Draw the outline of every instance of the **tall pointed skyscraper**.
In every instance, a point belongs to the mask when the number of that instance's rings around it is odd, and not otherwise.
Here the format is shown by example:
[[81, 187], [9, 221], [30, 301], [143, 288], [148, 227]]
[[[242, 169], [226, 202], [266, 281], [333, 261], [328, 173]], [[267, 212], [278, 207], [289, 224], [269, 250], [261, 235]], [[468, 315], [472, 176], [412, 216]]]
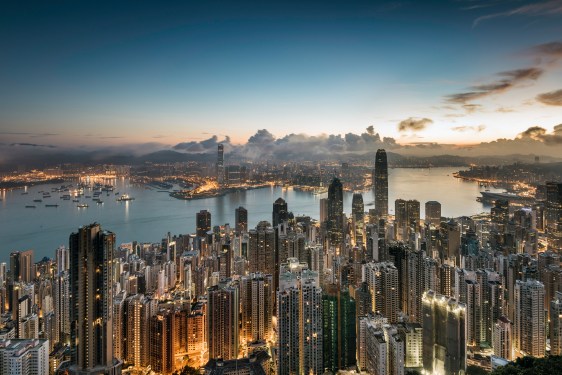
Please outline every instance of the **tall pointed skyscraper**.
[[386, 151], [383, 149], [378, 149], [376, 155], [375, 164], [375, 168], [372, 175], [373, 184], [375, 196], [375, 206], [376, 214], [380, 217], [386, 217], [388, 214], [388, 168]]
[[71, 373], [82, 374], [102, 374], [115, 375], [121, 373], [121, 362], [114, 358], [113, 351], [113, 326], [112, 322], [113, 312], [113, 276], [115, 237], [113, 233], [102, 230], [99, 224], [95, 223], [90, 225], [79, 228], [78, 232], [70, 235], [70, 250], [71, 322], [71, 346], [74, 363], [71, 369]]

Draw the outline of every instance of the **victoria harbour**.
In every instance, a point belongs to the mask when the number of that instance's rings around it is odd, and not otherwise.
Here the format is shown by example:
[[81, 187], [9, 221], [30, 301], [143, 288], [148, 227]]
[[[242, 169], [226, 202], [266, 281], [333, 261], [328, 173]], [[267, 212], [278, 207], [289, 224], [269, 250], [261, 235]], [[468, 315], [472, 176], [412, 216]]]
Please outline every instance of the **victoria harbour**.
[[[319, 200], [328, 194], [314, 194], [280, 187], [264, 188], [237, 192], [213, 198], [189, 200], [180, 200], [170, 197], [168, 193], [149, 188], [144, 185], [131, 184], [127, 178], [111, 180], [116, 192], [136, 198], [131, 201], [118, 201], [114, 193], [101, 195], [104, 204], [97, 204], [89, 199], [80, 199], [90, 207], [84, 208], [76, 207], [79, 203], [60, 199], [61, 193], [51, 193], [52, 197], [35, 204], [33, 200], [42, 197], [40, 192], [50, 190], [56, 185], [39, 185], [24, 189], [3, 191], [0, 206], [0, 224], [3, 232], [1, 246], [2, 255], [16, 250], [33, 249], [39, 258], [51, 257], [55, 248], [68, 243], [68, 233], [78, 226], [94, 222], [102, 222], [116, 233], [118, 243], [133, 242], [157, 242], [169, 232], [173, 234], [185, 234], [195, 232], [195, 213], [205, 208], [211, 212], [213, 225], [234, 224], [234, 212], [236, 207], [243, 206], [249, 211], [249, 227], [255, 226], [259, 221], [270, 218], [272, 203], [279, 197], [285, 199], [294, 215], [304, 215], [319, 219]], [[423, 203], [430, 200], [438, 200], [442, 203], [444, 217], [454, 217], [477, 214], [490, 208], [475, 200], [485, 188], [474, 182], [468, 182], [453, 177], [454, 168], [434, 168], [430, 169], [396, 168], [389, 171], [390, 201], [397, 199], [416, 199]], [[374, 197], [372, 190], [363, 192], [366, 209], [371, 208]], [[344, 210], [350, 213], [352, 192], [344, 192]], [[45, 207], [49, 204], [58, 204], [58, 207]], [[391, 204], [389, 210], [392, 215], [394, 208]], [[33, 204], [36, 208], [25, 208]]]

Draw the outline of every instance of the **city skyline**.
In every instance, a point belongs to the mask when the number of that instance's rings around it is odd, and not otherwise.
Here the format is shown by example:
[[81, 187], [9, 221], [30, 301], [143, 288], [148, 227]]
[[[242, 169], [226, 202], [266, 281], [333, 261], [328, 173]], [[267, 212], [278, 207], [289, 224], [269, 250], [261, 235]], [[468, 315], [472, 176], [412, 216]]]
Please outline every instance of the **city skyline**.
[[329, 144], [330, 135], [345, 139], [347, 134], [361, 136], [369, 126], [383, 143], [374, 146], [411, 154], [445, 154], [449, 153], [510, 154], [524, 145], [531, 152], [539, 152], [541, 146], [560, 158], [561, 130], [560, 125], [562, 46], [561, 1], [549, 0], [536, 2], [480, 1], [382, 2], [271, 4], [244, 2], [237, 7], [227, 3], [208, 4], [190, 3], [101, 5], [95, 8], [82, 4], [11, 4], [2, 15], [3, 30], [0, 41], [11, 53], [4, 58], [1, 76], [4, 83], [0, 90], [1, 158], [18, 153], [80, 150], [112, 152], [130, 150], [138, 154], [158, 150], [174, 149], [184, 152], [206, 152], [208, 143], [222, 142], [235, 149], [259, 140], [276, 139], [275, 144]]

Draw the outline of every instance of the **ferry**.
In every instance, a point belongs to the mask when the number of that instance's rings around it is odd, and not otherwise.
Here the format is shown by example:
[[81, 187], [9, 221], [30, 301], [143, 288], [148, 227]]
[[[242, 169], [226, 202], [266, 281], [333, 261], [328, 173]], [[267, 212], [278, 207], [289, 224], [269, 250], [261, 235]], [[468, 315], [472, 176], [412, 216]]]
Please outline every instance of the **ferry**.
[[120, 201], [130, 201], [136, 199], [133, 197], [129, 197], [129, 195], [128, 194], [124, 194], [122, 195], [118, 198], [115, 200]]
[[89, 207], [88, 204], [78, 204], [77, 207], [80, 208], [87, 208]]
[[101, 200], [97, 200], [96, 204], [97, 203], [98, 204], [102, 204], [105, 203]]
[[57, 207], [60, 205], [56, 204], [46, 204], [45, 207]]
[[32, 201], [37, 202], [42, 202], [42, 199], [35, 199]]
[[25, 208], [36, 208], [36, 206], [34, 205], [26, 205]]

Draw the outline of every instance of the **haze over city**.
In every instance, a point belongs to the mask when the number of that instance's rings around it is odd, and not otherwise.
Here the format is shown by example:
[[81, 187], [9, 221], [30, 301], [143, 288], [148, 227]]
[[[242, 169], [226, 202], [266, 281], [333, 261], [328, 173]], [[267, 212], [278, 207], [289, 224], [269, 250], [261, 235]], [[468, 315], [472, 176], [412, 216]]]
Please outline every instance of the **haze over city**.
[[171, 149], [183, 152], [211, 152], [219, 141], [236, 148], [255, 141], [329, 148], [332, 144], [358, 152], [378, 146], [409, 154], [508, 154], [524, 152], [562, 157], [561, 139], [562, 89], [562, 4], [559, 0], [535, 2], [521, 1], [325, 2], [272, 3], [252, 2], [130, 2], [91, 4], [71, 2], [16, 2], [2, 7], [0, 42], [6, 52], [2, 60], [0, 96], [1, 160], [8, 161], [21, 154], [75, 151], [134, 152], [138, 154]]

